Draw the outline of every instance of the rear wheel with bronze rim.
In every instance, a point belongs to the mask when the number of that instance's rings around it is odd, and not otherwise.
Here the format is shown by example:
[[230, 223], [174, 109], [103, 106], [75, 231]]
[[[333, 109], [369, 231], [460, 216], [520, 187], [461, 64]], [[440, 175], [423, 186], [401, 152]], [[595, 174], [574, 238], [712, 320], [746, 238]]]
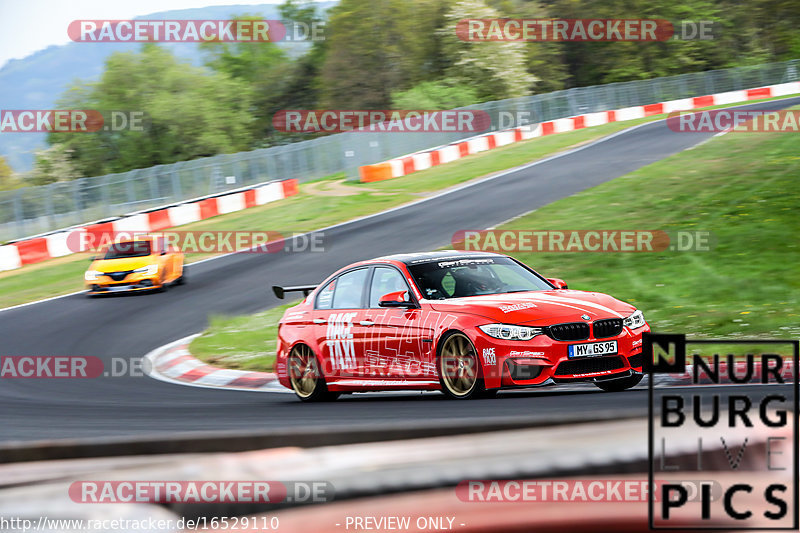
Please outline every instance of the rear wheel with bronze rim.
[[438, 370], [440, 382], [443, 390], [447, 396], [457, 399], [465, 399], [488, 396], [480, 370], [480, 364], [476, 350], [468, 337], [461, 332], [451, 332], [441, 340], [438, 361]]
[[299, 399], [306, 402], [328, 401], [336, 399], [340, 394], [328, 391], [324, 377], [317, 359], [311, 348], [303, 344], [299, 344], [292, 349], [287, 360], [287, 368], [291, 387]]

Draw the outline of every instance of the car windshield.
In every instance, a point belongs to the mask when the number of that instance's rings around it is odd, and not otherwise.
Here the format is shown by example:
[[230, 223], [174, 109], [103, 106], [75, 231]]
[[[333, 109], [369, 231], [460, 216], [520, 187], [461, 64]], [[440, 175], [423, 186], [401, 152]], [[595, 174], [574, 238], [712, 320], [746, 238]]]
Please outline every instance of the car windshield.
[[409, 270], [426, 299], [434, 300], [492, 294], [532, 291], [553, 290], [552, 286], [522, 265], [507, 257], [481, 257], [471, 258], [445, 259], [408, 265]]
[[148, 241], [130, 241], [111, 244], [103, 257], [105, 259], [115, 259], [141, 257], [149, 256], [151, 253], [151, 243]]

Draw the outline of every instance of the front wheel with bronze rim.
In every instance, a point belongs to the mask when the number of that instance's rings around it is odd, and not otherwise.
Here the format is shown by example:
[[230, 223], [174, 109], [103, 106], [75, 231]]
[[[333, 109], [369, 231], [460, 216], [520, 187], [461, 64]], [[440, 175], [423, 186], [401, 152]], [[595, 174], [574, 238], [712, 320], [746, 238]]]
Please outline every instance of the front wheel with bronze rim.
[[441, 340], [438, 361], [438, 373], [443, 392], [448, 396], [455, 399], [467, 399], [485, 396], [486, 391], [480, 370], [477, 352], [469, 338], [461, 332], [451, 332]]
[[292, 389], [300, 400], [306, 402], [314, 402], [334, 400], [338, 397], [338, 393], [329, 392], [317, 359], [311, 348], [300, 343], [292, 349], [288, 357], [287, 366], [290, 384]]

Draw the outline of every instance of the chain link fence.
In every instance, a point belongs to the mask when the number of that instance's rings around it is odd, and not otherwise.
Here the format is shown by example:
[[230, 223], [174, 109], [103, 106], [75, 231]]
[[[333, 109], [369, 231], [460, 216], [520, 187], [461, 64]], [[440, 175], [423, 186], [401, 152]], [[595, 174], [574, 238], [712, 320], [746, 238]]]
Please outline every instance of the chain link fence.
[[[112, 217], [226, 191], [267, 181], [295, 178], [303, 182], [342, 172], [351, 178], [356, 178], [358, 167], [460, 140], [475, 135], [469, 132], [417, 132], [413, 133], [345, 132], [296, 143], [251, 151], [222, 155], [121, 173], [0, 192], [0, 242], [17, 239], [95, 220]], [[524, 111], [537, 122], [577, 115], [794, 81], [800, 81], [800, 59], [785, 62], [694, 73], [668, 77], [578, 88], [480, 104], [467, 108], [486, 111], [491, 118], [492, 129], [505, 129], [501, 119]]]

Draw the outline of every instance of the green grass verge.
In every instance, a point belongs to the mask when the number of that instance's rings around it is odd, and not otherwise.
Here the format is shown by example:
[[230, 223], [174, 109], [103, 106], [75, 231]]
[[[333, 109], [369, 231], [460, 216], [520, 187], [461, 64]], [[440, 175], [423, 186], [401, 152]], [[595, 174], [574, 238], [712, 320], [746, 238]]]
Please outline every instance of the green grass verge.
[[[692, 338], [772, 338], [795, 339], [800, 337], [800, 278], [795, 267], [800, 260], [797, 237], [799, 192], [795, 184], [800, 167], [796, 134], [754, 134], [732, 133], [539, 209], [500, 228], [518, 230], [547, 230], [614, 229], [710, 231], [713, 235], [713, 250], [700, 252], [606, 253], [511, 253], [546, 276], [566, 278], [571, 288], [606, 292], [638, 306], [656, 331], [686, 333]], [[208, 331], [192, 343], [190, 350], [211, 363], [232, 368], [267, 369], [272, 367], [277, 322], [286, 306], [247, 317], [214, 318]]]
[[796, 133], [756, 134], [731, 133], [596, 187], [544, 207], [505, 226], [509, 229], [629, 229], [696, 230], [712, 232], [715, 245], [707, 252], [614, 253], [518, 253], [514, 255], [547, 276], [565, 278], [572, 288], [605, 292], [639, 306], [656, 331], [685, 333], [698, 337], [775, 337], [789, 339], [800, 337], [800, 278], [795, 267], [800, 259], [796, 233], [800, 225], [796, 211], [800, 195], [795, 181], [800, 167]]
[[252, 315], [232, 317], [211, 316], [209, 329], [190, 343], [190, 350], [193, 355], [212, 365], [233, 369], [257, 371], [272, 371], [276, 352], [277, 324], [286, 309], [297, 304], [299, 300]]
[[[290, 199], [213, 218], [180, 227], [181, 231], [204, 230], [265, 230], [289, 232], [305, 232], [385, 210], [453, 186], [560, 152], [600, 138], [635, 125], [665, 117], [659, 115], [647, 118], [609, 124], [525, 141], [467, 157], [457, 161], [397, 179], [367, 184], [352, 184], [354, 194], [343, 196], [326, 196], [308, 193], [310, 186], [343, 179], [343, 174], [301, 185], [300, 194]], [[82, 275], [88, 265], [88, 253], [75, 255], [26, 266], [20, 269], [0, 273], [0, 308], [82, 290]], [[208, 257], [202, 254], [189, 254], [186, 261], [191, 262]], [[740, 104], [714, 107], [728, 107]]]

